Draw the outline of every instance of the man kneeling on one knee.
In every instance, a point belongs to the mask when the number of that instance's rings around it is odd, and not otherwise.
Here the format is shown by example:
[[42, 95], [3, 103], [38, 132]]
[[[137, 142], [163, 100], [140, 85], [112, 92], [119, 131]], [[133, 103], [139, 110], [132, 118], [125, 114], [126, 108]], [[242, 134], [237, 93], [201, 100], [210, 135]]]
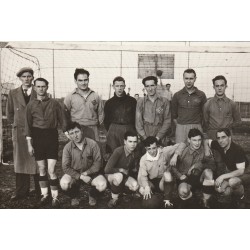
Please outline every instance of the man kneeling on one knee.
[[128, 187], [130, 190], [135, 192], [138, 188], [138, 184], [136, 180], [137, 176], [137, 172], [140, 156], [139, 152], [136, 149], [137, 144], [138, 140], [136, 132], [132, 131], [127, 131], [124, 135], [124, 146], [121, 146], [115, 149], [113, 153], [109, 159], [105, 168], [105, 173], [108, 180], [111, 186], [111, 193], [112, 199], [108, 202], [108, 207], [112, 208], [116, 206], [118, 201], [119, 194], [123, 191], [124, 187]]
[[176, 144], [172, 146], [169, 146], [162, 148], [158, 145], [158, 140], [152, 136], [148, 136], [143, 142], [146, 150], [146, 154], [141, 158], [140, 162], [140, 166], [138, 176], [138, 182], [140, 186], [139, 192], [143, 195], [143, 206], [147, 207], [156, 208], [158, 205], [158, 200], [155, 206], [150, 204], [156, 200], [152, 199], [152, 190], [162, 192], [164, 192], [164, 197], [165, 207], [172, 207], [173, 205], [171, 201], [172, 197], [173, 189], [173, 181], [171, 173], [171, 166], [174, 166], [176, 164], [178, 156], [182, 154], [183, 150], [186, 146], [185, 143]]
[[185, 201], [191, 198], [193, 193], [192, 192], [193, 189], [202, 188], [203, 192], [203, 198], [204, 206], [208, 208], [208, 201], [212, 194], [214, 189], [213, 172], [213, 168], [215, 168], [215, 162], [213, 166], [205, 164], [211, 159], [207, 158], [205, 154], [205, 150], [203, 144], [203, 135], [200, 130], [195, 128], [189, 130], [188, 137], [188, 144], [181, 154], [179, 161], [176, 166], [171, 169], [173, 173], [176, 178], [178, 187], [178, 193], [181, 200]]
[[68, 195], [72, 198], [71, 203], [72, 206], [76, 206], [79, 205], [79, 201], [76, 197], [78, 196], [81, 183], [82, 184], [87, 184], [91, 185], [89, 193], [89, 205], [92, 206], [96, 205], [96, 198], [105, 190], [107, 186], [107, 182], [104, 176], [100, 174], [100, 172], [102, 165], [102, 159], [100, 149], [97, 143], [93, 140], [88, 138], [84, 138], [82, 129], [80, 124], [73, 122], [68, 125], [67, 129], [66, 129], [71, 140], [70, 142], [66, 144], [63, 150], [62, 165], [63, 170], [65, 174], [63, 176], [60, 182], [61, 187], [63, 191], [67, 191]]

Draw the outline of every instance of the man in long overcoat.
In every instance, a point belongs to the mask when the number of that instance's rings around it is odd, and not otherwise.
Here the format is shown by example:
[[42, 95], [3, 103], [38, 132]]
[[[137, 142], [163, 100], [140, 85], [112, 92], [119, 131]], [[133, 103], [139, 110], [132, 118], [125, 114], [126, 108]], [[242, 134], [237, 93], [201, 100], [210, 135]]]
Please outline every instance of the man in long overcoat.
[[40, 192], [38, 168], [34, 158], [29, 155], [27, 145], [25, 134], [25, 113], [26, 107], [29, 101], [36, 98], [36, 93], [33, 87], [32, 82], [34, 78], [34, 71], [30, 68], [26, 67], [20, 69], [16, 74], [19, 78], [22, 83], [20, 87], [10, 90], [8, 98], [7, 107], [7, 112], [6, 112], [9, 123], [11, 123], [12, 127], [13, 154], [14, 162], [14, 169], [16, 176], [16, 188], [15, 192], [11, 198], [12, 201], [17, 200], [23, 199], [29, 195], [30, 185], [30, 175], [33, 175], [35, 184], [36, 195], [39, 196]]

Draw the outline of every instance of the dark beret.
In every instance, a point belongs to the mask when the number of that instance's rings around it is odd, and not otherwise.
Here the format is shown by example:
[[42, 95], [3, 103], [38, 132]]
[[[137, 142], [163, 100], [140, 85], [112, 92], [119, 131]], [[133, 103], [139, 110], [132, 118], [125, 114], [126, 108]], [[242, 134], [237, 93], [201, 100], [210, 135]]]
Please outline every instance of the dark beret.
[[18, 71], [16, 75], [17, 77], [21, 77], [23, 73], [28, 72], [30, 72], [33, 76], [34, 72], [33, 69], [29, 67], [25, 67], [23, 68], [22, 68]]

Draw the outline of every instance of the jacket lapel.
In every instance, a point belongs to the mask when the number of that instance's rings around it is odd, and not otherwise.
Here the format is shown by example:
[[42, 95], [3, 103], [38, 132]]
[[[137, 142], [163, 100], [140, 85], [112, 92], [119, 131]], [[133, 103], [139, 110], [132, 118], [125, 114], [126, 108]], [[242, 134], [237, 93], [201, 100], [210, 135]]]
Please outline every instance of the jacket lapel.
[[25, 107], [26, 105], [24, 97], [22, 91], [22, 87], [19, 87], [17, 93], [17, 99], [20, 104]]

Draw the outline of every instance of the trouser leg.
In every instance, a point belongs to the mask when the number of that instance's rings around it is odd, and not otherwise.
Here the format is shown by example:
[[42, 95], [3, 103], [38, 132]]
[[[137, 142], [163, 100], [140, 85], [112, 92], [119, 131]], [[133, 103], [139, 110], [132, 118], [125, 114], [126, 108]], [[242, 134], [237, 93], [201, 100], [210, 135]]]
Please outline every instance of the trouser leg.
[[17, 173], [16, 174], [16, 195], [19, 196], [25, 196], [29, 194], [30, 184], [30, 176], [29, 174]]

